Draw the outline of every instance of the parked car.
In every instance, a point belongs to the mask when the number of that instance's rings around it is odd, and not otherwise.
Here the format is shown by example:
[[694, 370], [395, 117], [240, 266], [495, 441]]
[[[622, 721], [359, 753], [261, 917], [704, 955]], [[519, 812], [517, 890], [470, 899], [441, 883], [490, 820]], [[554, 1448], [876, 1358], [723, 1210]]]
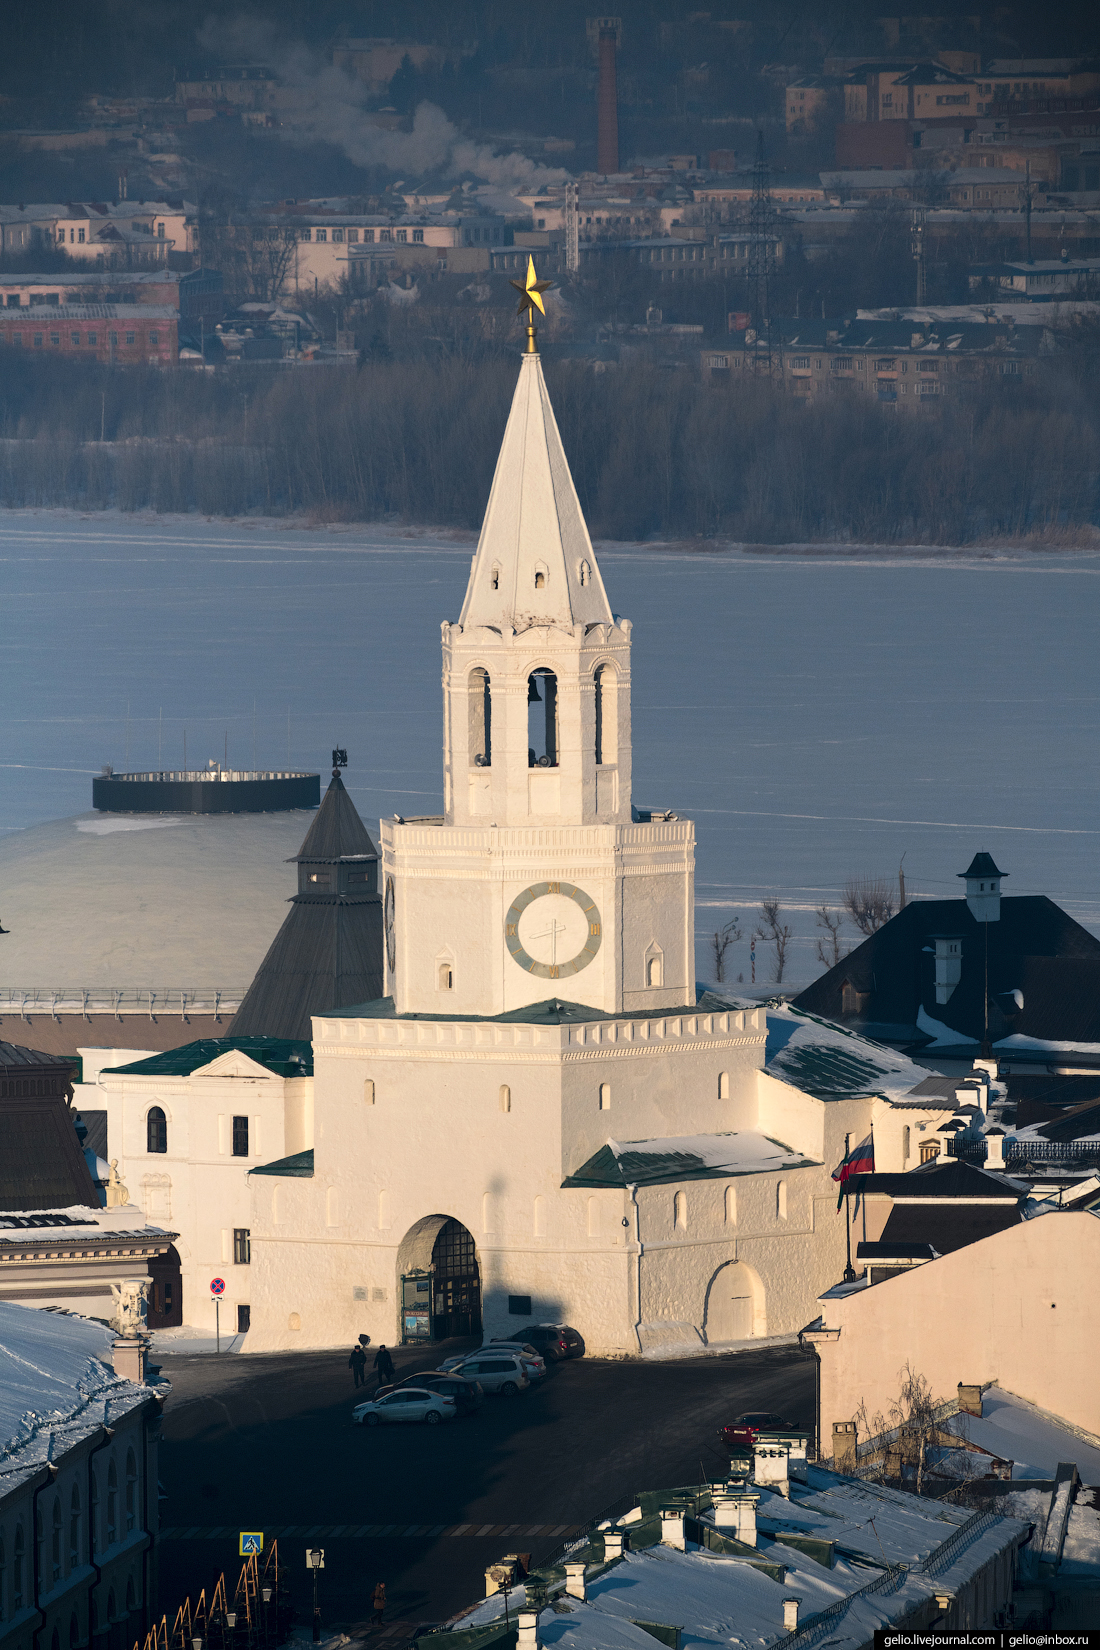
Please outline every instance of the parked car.
[[585, 1345], [583, 1339], [577, 1331], [568, 1325], [540, 1324], [527, 1326], [523, 1332], [523, 1339], [537, 1350], [547, 1362], [585, 1355]]
[[452, 1396], [455, 1400], [457, 1415], [477, 1413], [483, 1403], [484, 1393], [479, 1383], [448, 1371], [436, 1370], [415, 1373], [397, 1382], [379, 1388], [373, 1397], [377, 1398], [408, 1387], [416, 1387]]
[[456, 1399], [452, 1396], [418, 1387], [403, 1387], [355, 1406], [352, 1415], [352, 1422], [359, 1425], [376, 1426], [383, 1423], [422, 1422], [432, 1425], [455, 1418], [457, 1411]]
[[502, 1351], [510, 1351], [521, 1357], [529, 1377], [533, 1382], [542, 1379], [546, 1372], [546, 1362], [540, 1353], [531, 1345], [524, 1342], [511, 1340], [495, 1340], [487, 1345], [481, 1350]]
[[738, 1417], [735, 1423], [723, 1427], [718, 1430], [718, 1436], [722, 1443], [729, 1447], [740, 1447], [751, 1448], [760, 1432], [777, 1430], [782, 1431], [795, 1430], [789, 1422], [779, 1415], [768, 1412], [751, 1412]]
[[505, 1396], [513, 1396], [531, 1385], [520, 1355], [509, 1352], [499, 1352], [494, 1348], [485, 1348], [480, 1352], [468, 1356], [467, 1360], [459, 1364], [455, 1372], [469, 1379], [476, 1379], [487, 1393], [498, 1393]]

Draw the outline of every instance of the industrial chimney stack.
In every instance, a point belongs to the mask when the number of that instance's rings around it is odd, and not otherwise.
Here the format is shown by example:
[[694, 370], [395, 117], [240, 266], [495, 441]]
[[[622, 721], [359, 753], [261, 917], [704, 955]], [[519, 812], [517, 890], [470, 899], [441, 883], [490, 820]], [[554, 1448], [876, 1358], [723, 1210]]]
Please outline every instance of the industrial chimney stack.
[[619, 18], [602, 18], [598, 20], [598, 61], [599, 65], [598, 96], [597, 169], [601, 175], [616, 174], [619, 170], [619, 153], [616, 66], [616, 54], [621, 24]]

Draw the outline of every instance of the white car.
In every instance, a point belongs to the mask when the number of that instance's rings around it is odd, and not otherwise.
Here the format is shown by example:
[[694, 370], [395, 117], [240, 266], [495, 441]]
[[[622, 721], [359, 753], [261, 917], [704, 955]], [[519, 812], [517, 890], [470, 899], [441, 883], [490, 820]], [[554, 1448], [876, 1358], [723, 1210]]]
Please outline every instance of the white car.
[[352, 1413], [353, 1424], [371, 1426], [401, 1422], [423, 1422], [432, 1426], [456, 1417], [456, 1400], [451, 1396], [426, 1389], [401, 1387], [382, 1397], [356, 1405]]
[[514, 1352], [487, 1347], [480, 1352], [468, 1355], [466, 1359], [459, 1362], [455, 1372], [480, 1383], [485, 1392], [511, 1396], [529, 1388], [530, 1380], [521, 1357]]
[[462, 1366], [474, 1359], [498, 1353], [519, 1358], [529, 1381], [534, 1382], [542, 1379], [546, 1371], [546, 1362], [531, 1345], [520, 1342], [491, 1342], [484, 1344], [478, 1352], [455, 1356], [445, 1360], [440, 1369], [454, 1374]]

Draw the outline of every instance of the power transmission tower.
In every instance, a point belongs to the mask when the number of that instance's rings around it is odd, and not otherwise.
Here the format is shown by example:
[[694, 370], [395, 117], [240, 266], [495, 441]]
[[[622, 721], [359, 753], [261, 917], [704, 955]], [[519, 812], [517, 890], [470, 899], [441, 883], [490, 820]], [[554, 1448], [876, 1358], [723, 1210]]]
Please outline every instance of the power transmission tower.
[[579, 186], [575, 181], [566, 184], [565, 197], [566, 263], [566, 270], [575, 274], [579, 268]]
[[758, 133], [757, 151], [753, 174], [753, 189], [749, 221], [750, 239], [745, 273], [748, 284], [749, 305], [755, 337], [751, 361], [753, 373], [771, 375], [771, 330], [769, 306], [769, 283], [775, 272], [776, 254], [775, 220], [770, 195], [769, 169], [765, 156], [763, 131]]

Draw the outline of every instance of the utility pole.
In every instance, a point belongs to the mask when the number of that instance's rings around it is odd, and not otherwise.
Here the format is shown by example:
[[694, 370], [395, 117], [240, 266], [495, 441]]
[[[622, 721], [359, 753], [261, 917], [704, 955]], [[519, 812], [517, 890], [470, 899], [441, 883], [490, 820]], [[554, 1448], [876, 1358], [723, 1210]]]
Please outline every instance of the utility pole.
[[916, 303], [919, 308], [926, 304], [925, 256], [925, 213], [923, 207], [915, 207], [911, 213], [911, 252], [916, 264], [917, 271], [916, 290]]
[[1025, 170], [1026, 174], [1025, 183], [1026, 252], [1026, 260], [1029, 266], [1033, 263], [1031, 234], [1032, 197], [1032, 191], [1030, 175], [1030, 161], [1027, 160]]
[[755, 335], [751, 360], [753, 373], [770, 376], [772, 366], [769, 309], [769, 282], [775, 271], [775, 226], [770, 194], [769, 168], [765, 156], [763, 132], [759, 130], [753, 176], [753, 187], [749, 223], [750, 240], [746, 268], [750, 312]]
[[579, 268], [579, 186], [574, 180], [566, 184], [565, 195], [566, 267], [569, 273], [576, 274]]

